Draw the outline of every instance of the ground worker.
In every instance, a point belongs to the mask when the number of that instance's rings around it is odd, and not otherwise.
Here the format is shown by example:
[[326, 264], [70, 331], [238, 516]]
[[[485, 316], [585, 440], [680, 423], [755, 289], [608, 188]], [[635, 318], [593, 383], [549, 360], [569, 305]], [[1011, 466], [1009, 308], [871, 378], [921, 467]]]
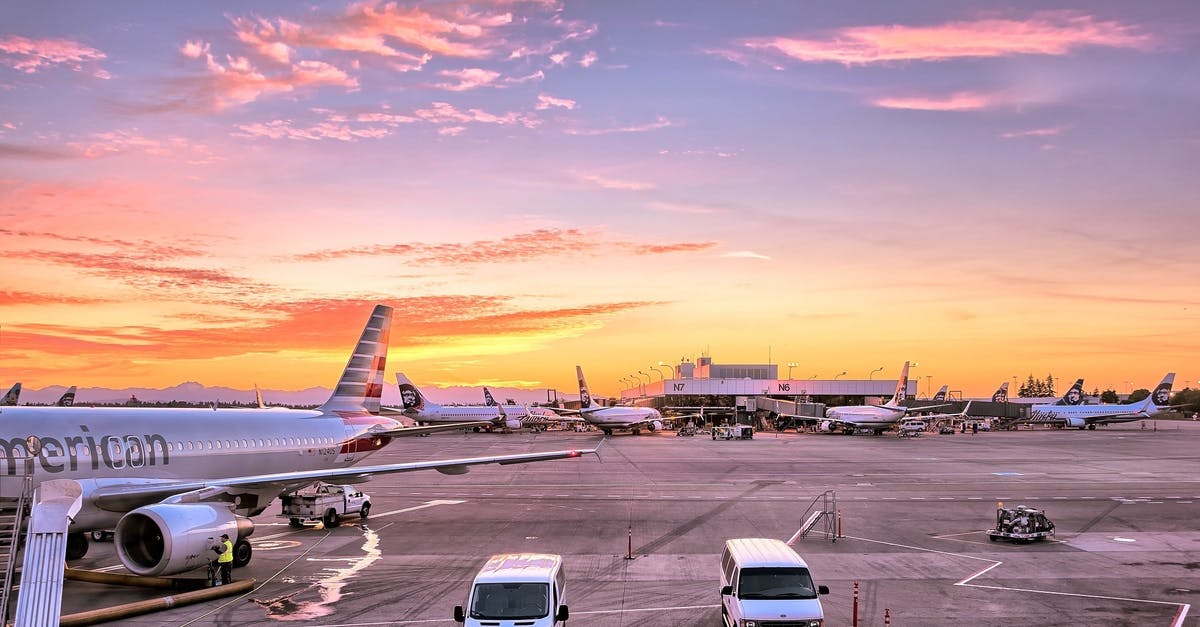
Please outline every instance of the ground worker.
[[217, 559], [220, 571], [220, 584], [228, 584], [232, 582], [233, 545], [228, 534], [222, 534], [220, 546], [221, 550]]

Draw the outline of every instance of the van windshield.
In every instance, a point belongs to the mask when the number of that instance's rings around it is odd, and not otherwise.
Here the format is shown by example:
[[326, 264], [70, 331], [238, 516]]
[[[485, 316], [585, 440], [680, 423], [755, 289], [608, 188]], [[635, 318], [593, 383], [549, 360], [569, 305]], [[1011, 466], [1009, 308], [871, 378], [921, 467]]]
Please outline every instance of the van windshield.
[[808, 570], [800, 567], [766, 567], [764, 568], [747, 568], [742, 570], [739, 578], [738, 597], [742, 599], [812, 599], [818, 597]]
[[549, 612], [549, 585], [545, 583], [482, 583], [475, 586], [470, 613], [470, 617], [478, 619], [530, 619], [546, 617]]

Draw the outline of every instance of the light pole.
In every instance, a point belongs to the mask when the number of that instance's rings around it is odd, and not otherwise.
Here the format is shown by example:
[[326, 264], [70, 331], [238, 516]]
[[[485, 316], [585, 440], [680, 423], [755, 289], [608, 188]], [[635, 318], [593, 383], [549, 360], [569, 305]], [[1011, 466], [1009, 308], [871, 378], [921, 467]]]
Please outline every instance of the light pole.
[[666, 368], [670, 369], [673, 378], [674, 378], [675, 368], [672, 364], [670, 364], [664, 361], [659, 361], [657, 365]]
[[794, 362], [787, 362], [788, 372], [788, 381], [792, 380], [792, 369], [798, 366], [798, 363]]
[[882, 366], [870, 371], [869, 376], [869, 380], [873, 380], [873, 374], [881, 371], [885, 368]]
[[651, 370], [652, 369], [660, 375], [660, 380], [664, 380], [665, 382], [665, 375], [664, 375], [662, 370], [655, 366], [650, 366]]
[[[636, 374], [630, 376], [635, 379], [640, 388], [639, 394], [644, 396], [645, 392], [645, 388], [642, 382], [641, 377]], [[649, 376], [644, 374], [639, 371], [638, 372], [649, 379]]]
[[835, 381], [841, 376], [846, 375], [848, 371], [842, 371], [842, 372], [835, 375], [833, 379]]
[[639, 370], [638, 373], [647, 377], [647, 384], [653, 383], [652, 382], [652, 377], [647, 373], [642, 372], [644, 371]]
[[931, 391], [931, 383], [932, 375], [924, 375], [927, 380], [927, 398], [929, 398]]

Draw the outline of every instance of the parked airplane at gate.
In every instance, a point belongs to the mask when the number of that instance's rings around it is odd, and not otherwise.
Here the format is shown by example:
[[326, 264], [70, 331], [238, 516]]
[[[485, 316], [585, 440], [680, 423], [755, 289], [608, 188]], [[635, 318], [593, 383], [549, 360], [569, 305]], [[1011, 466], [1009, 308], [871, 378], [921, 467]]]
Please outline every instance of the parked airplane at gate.
[[14, 406], [18, 404], [21, 388], [21, 383], [17, 381], [3, 397], [0, 397], [0, 406]]
[[[513, 426], [515, 420], [518, 428], [526, 428], [532, 430], [543, 430], [550, 426], [579, 419], [564, 418], [548, 408], [540, 407], [531, 407], [527, 405], [518, 406], [514, 405], [505, 406], [497, 402], [488, 389], [484, 386], [483, 390], [486, 406], [494, 407], [498, 410], [507, 429], [515, 430]], [[510, 413], [510, 409], [520, 407], [520, 412]]]
[[595, 450], [573, 450], [363, 466], [356, 465], [396, 437], [457, 428], [453, 425], [403, 428], [397, 421], [378, 415], [393, 309], [377, 304], [329, 400], [315, 410], [236, 408], [7, 407], [0, 422], [0, 472], [11, 476], [28, 468], [36, 485], [55, 479], [76, 480], [82, 490], [82, 506], [71, 522], [67, 545], [67, 558], [76, 560], [87, 552], [87, 531], [114, 529], [117, 556], [126, 569], [137, 575], [171, 575], [206, 566], [212, 538], [226, 532], [235, 539], [235, 565], [243, 566], [251, 559], [252, 516], [259, 514], [279, 495], [318, 481], [353, 484], [374, 475], [432, 469], [447, 474], [461, 474], [477, 464], [509, 464], [578, 457]]
[[561, 413], [578, 413], [583, 420], [597, 427], [608, 436], [616, 429], [629, 429], [633, 435], [638, 435], [642, 429], [653, 431], [662, 429], [661, 414], [657, 409], [645, 407], [613, 406], [603, 407], [593, 403], [581, 367], [577, 365], [576, 368], [579, 385], [581, 406], [579, 410], [556, 409]]
[[480, 405], [465, 405], [461, 406], [441, 405], [428, 400], [408, 377], [400, 372], [396, 372], [402, 406], [398, 410], [394, 408], [384, 408], [385, 414], [392, 414], [396, 412], [421, 424], [455, 424], [471, 422], [468, 426], [477, 432], [499, 428], [519, 429], [521, 425], [517, 419], [506, 419], [496, 406]]
[[[1065, 405], [1051, 404], [1033, 405], [1028, 422], [1058, 424], [1064, 427], [1093, 430], [1099, 425], [1130, 422], [1145, 419], [1170, 409], [1169, 399], [1175, 373], [1168, 373], [1147, 398], [1140, 402], [1127, 404], [1090, 405], [1072, 404]], [[1082, 378], [1071, 389], [1082, 388]], [[1069, 390], [1064, 400], [1072, 397]]]
[[[826, 419], [820, 425], [821, 431], [833, 431], [841, 429], [843, 433], [851, 434], [859, 430], [869, 430], [878, 435], [893, 426], [911, 412], [926, 411], [937, 406], [909, 407], [901, 405], [907, 397], [908, 376], [910, 365], [906, 360], [893, 395], [884, 405], [839, 406], [831, 407], [826, 410]], [[957, 414], [936, 414], [923, 417], [927, 420], [959, 415]]]

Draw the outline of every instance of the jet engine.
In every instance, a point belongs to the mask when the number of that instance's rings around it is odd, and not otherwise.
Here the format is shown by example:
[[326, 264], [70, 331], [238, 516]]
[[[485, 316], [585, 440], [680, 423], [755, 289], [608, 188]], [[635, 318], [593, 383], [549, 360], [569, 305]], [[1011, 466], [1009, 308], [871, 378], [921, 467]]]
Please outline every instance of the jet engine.
[[652, 420], [647, 426], [648, 430], [652, 431], [657, 431], [663, 428], [662, 422], [658, 420]]
[[521, 428], [522, 424], [520, 420], [512, 418], [507, 418], [505, 422], [506, 427], [511, 430], [517, 430]]
[[228, 534], [235, 543], [253, 533], [253, 522], [248, 518], [237, 516], [226, 507], [201, 503], [183, 504], [171, 504], [159, 503], [135, 509], [122, 517], [115, 528], [114, 542], [120, 561], [130, 572], [145, 576], [173, 575], [204, 566], [217, 557], [210, 547], [218, 543], [221, 534]]
[[1084, 429], [1086, 426], [1086, 422], [1083, 418], [1068, 417], [1064, 418], [1066, 427], [1071, 428]]
[[830, 432], [834, 431], [835, 425], [833, 422], [834, 421], [827, 420], [820, 422], [819, 429], [822, 432]]

